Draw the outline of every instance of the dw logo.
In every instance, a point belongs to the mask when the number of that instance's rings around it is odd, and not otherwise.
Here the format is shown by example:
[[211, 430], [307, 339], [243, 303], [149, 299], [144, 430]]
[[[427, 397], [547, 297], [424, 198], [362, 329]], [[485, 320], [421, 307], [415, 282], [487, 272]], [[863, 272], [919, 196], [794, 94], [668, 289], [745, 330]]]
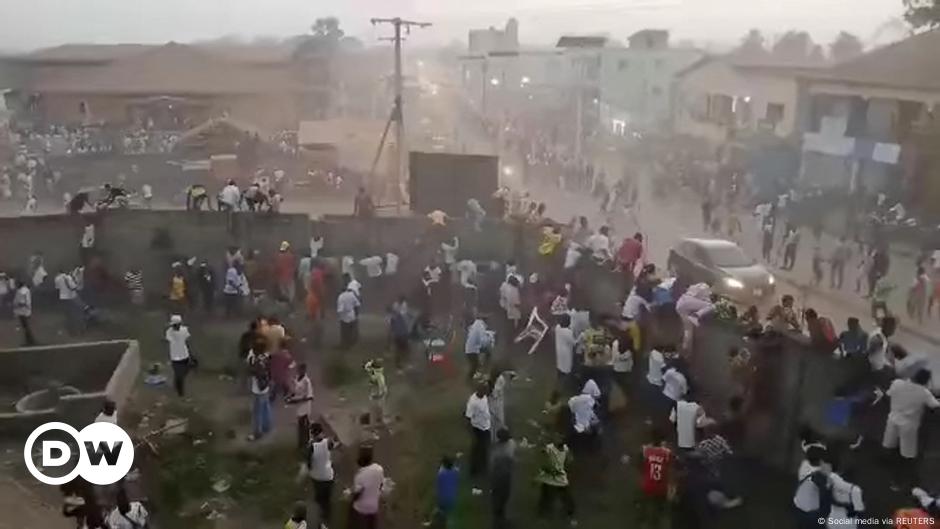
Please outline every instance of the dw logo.
[[[100, 485], [114, 484], [128, 474], [134, 463], [134, 447], [129, 435], [120, 427], [112, 423], [100, 422], [91, 424], [79, 431], [65, 423], [51, 422], [37, 427], [27, 439], [24, 449], [24, 458], [27, 469], [38, 480], [49, 485], [60, 485], [71, 481], [78, 476], [93, 484]], [[58, 439], [43, 439], [40, 444], [40, 462], [43, 470], [63, 469], [74, 459], [72, 449], [77, 446], [77, 460], [74, 468], [63, 475], [58, 474], [51, 476], [43, 473], [36, 465], [33, 454], [33, 447], [44, 433], [46, 437], [54, 437]], [[61, 440], [62, 435], [53, 436], [48, 433], [65, 432], [75, 444]]]

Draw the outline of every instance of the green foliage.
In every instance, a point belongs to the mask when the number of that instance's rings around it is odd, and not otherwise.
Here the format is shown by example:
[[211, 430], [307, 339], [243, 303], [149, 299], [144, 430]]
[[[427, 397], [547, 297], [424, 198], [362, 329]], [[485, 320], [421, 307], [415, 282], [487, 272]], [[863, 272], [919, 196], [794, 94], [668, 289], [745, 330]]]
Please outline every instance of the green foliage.
[[937, 0], [903, 0], [905, 11], [904, 17], [907, 22], [916, 29], [931, 29], [940, 27], [940, 2]]

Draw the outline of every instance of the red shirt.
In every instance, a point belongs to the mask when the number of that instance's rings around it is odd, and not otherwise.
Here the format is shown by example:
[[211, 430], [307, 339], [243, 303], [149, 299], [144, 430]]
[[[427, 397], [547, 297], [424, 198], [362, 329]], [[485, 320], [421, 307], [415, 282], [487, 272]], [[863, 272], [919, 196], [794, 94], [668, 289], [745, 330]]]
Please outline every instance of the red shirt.
[[633, 238], [626, 238], [623, 242], [618, 251], [618, 258], [619, 262], [628, 264], [637, 262], [642, 256], [643, 250], [643, 246], [641, 242]]
[[646, 495], [659, 497], [667, 495], [669, 470], [671, 463], [672, 453], [668, 448], [655, 446], [644, 446], [643, 451], [643, 476], [642, 489]]
[[290, 251], [279, 252], [276, 257], [275, 264], [275, 271], [278, 281], [283, 284], [289, 283], [294, 277], [296, 268], [294, 255]]

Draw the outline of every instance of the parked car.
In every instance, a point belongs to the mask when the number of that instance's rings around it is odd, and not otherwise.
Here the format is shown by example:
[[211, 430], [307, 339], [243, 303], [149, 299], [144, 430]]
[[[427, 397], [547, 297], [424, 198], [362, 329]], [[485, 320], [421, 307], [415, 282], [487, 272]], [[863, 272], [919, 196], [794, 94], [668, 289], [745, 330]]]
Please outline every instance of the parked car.
[[714, 292], [742, 304], [757, 304], [774, 295], [776, 281], [773, 275], [763, 266], [750, 257], [735, 243], [727, 240], [686, 238], [680, 241], [670, 251], [667, 264], [669, 270], [682, 282], [688, 284], [704, 282], [709, 284]]

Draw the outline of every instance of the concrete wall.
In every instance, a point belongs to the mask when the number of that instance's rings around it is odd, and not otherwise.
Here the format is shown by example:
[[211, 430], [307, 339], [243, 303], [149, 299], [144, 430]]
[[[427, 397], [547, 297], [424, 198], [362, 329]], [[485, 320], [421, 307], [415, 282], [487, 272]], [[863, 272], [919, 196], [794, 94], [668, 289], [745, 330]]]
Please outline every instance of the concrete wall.
[[[311, 234], [323, 235], [325, 241], [324, 256], [352, 256], [358, 259], [393, 252], [400, 256], [402, 269], [408, 268], [408, 260], [414, 261], [419, 270], [427, 264], [437, 247], [418, 243], [428, 240], [429, 220], [423, 216], [389, 218], [383, 217], [366, 221], [350, 217], [329, 217], [312, 223], [306, 215], [289, 214], [273, 215], [240, 213], [233, 216], [230, 230], [226, 213], [143, 210], [112, 210], [100, 214], [81, 216], [64, 215], [10, 218], [0, 218], [0, 270], [17, 273], [25, 269], [29, 256], [42, 251], [51, 280], [60, 269], [71, 269], [79, 263], [79, 243], [85, 223], [92, 222], [96, 224], [96, 247], [116, 282], [131, 266], [140, 266], [144, 274], [145, 287], [150, 293], [165, 294], [171, 262], [191, 256], [207, 260], [220, 275], [225, 250], [231, 245], [259, 250], [265, 259], [275, 253], [281, 241], [289, 241], [300, 256], [307, 247]], [[460, 219], [449, 222], [448, 232], [460, 237], [459, 259], [468, 258], [478, 261], [518, 259], [523, 255], [534, 255], [538, 237], [531, 226], [519, 227], [498, 222], [487, 223], [483, 232], [478, 233], [467, 223]], [[173, 244], [167, 248], [157, 247], [155, 241], [165, 235]]]
[[129, 395], [140, 371], [139, 349], [136, 341], [111, 341], [72, 345], [25, 348], [0, 351], [0, 391], [3, 395], [18, 398], [34, 391], [45, 389], [51, 384], [77, 387], [82, 393], [62, 397], [55, 408], [30, 412], [0, 411], [0, 436], [24, 436], [41, 424], [52, 421], [64, 422], [80, 429], [92, 421], [97, 414], [106, 398], [113, 400], [120, 408]]
[[[129, 210], [125, 211], [111, 210], [98, 215], [78, 216], [61, 215], [13, 218], [0, 218], [0, 269], [15, 271], [24, 269], [30, 255], [38, 251], [43, 252], [47, 270], [52, 277], [61, 268], [71, 269], [79, 263], [78, 245], [84, 225], [90, 221], [96, 223], [96, 247], [104, 259], [109, 271], [118, 278], [132, 266], [141, 266], [147, 290], [164, 293], [171, 263], [181, 258], [194, 256], [208, 261], [214, 266], [221, 266], [226, 248], [232, 245], [259, 250], [268, 256], [276, 251], [281, 241], [290, 241], [296, 249], [305, 247], [309, 241], [310, 223], [306, 215], [235, 214], [230, 230], [227, 215], [215, 212]], [[155, 242], [165, 234], [172, 244], [165, 248], [158, 247]]]

